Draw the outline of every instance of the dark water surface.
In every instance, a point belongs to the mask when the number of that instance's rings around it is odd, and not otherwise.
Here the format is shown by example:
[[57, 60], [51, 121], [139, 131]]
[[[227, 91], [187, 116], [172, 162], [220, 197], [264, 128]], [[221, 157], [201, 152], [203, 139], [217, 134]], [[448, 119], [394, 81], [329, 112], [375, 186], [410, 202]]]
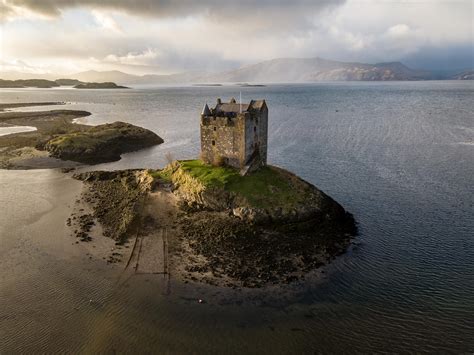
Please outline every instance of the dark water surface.
[[[474, 82], [401, 82], [397, 83], [349, 83], [255, 87], [209, 87], [137, 88], [133, 90], [0, 90], [0, 102], [63, 101], [74, 102], [66, 108], [85, 109], [94, 114], [85, 121], [93, 124], [121, 120], [149, 128], [164, 138], [165, 145], [124, 155], [122, 161], [93, 167], [103, 169], [164, 166], [167, 151], [177, 158], [196, 157], [199, 152], [199, 112], [205, 102], [214, 103], [216, 97], [238, 97], [240, 89], [244, 99], [266, 98], [269, 108], [269, 162], [292, 171], [324, 190], [355, 215], [360, 231], [355, 247], [331, 265], [320, 280], [311, 278], [282, 292], [273, 290], [250, 293], [171, 284], [149, 277], [120, 278], [117, 271], [107, 267], [99, 260], [85, 259], [77, 249], [64, 258], [38, 226], [47, 225], [54, 203], [38, 193], [70, 186], [57, 172], [1, 172], [0, 281], [0, 351], [141, 352], [247, 352], [284, 353], [393, 351], [398, 352], [474, 352]], [[23, 188], [29, 179], [33, 182], [30, 192]], [[39, 218], [29, 218], [40, 210], [45, 212]], [[206, 304], [196, 303], [199, 297], [206, 297]]]

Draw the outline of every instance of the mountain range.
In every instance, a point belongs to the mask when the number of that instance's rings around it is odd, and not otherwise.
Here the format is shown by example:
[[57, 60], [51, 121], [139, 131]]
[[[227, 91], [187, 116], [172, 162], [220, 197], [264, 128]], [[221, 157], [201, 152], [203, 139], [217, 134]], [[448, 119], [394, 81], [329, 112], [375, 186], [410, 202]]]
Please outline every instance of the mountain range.
[[[88, 71], [62, 76], [67, 79], [74, 79], [86, 82], [114, 82], [120, 84], [156, 84], [207, 83], [245, 82], [254, 83], [282, 83], [332, 81], [381, 81], [445, 79], [460, 80], [472, 80], [474, 76], [474, 70], [459, 70], [459, 72], [448, 73], [441, 76], [434, 72], [412, 69], [399, 62], [395, 62], [371, 64], [351, 62], [343, 62], [317, 58], [279, 58], [258, 63], [227, 71], [215, 73], [196, 71], [165, 75], [152, 74], [139, 76], [118, 71]], [[54, 79], [52, 74], [39, 75], [11, 72], [0, 72], [0, 79]]]

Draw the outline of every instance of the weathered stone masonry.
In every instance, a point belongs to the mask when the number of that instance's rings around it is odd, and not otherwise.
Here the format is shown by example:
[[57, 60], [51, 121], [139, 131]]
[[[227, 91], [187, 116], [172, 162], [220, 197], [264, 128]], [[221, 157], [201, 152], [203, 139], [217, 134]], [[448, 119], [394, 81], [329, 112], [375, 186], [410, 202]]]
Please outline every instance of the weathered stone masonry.
[[211, 109], [206, 104], [201, 115], [201, 159], [208, 164], [219, 165], [224, 164], [241, 169], [251, 165], [254, 169], [267, 163], [268, 115], [268, 109], [265, 100], [252, 100], [249, 104], [236, 103], [235, 99], [231, 99], [229, 103], [224, 103], [218, 98], [216, 107]]

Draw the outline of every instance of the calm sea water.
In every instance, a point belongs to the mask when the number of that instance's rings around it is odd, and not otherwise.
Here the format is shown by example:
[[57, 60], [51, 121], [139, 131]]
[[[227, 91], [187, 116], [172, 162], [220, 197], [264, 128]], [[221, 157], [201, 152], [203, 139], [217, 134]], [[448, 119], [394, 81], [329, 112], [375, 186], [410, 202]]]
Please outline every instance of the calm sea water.
[[[4, 267], [10, 253], [3, 251], [3, 281], [14, 273], [19, 283], [2, 287], [0, 326], [8, 340], [0, 344], [0, 350], [36, 350], [158, 352], [266, 352], [279, 353], [304, 352], [456, 352], [474, 352], [474, 82], [439, 82], [357, 83], [334, 83], [307, 85], [281, 85], [247, 88], [231, 87], [181, 87], [161, 88], [143, 87], [132, 90], [90, 91], [60, 89], [0, 90], [0, 102], [65, 101], [73, 103], [66, 108], [88, 110], [94, 114], [83, 121], [93, 124], [122, 120], [151, 129], [166, 140], [162, 146], [124, 155], [121, 161], [93, 167], [103, 169], [161, 167], [166, 163], [165, 154], [170, 152], [175, 159], [196, 157], [199, 152], [199, 113], [205, 102], [212, 104], [218, 96], [226, 99], [241, 94], [244, 100], [265, 98], [269, 107], [269, 162], [293, 171], [331, 195], [356, 217], [360, 232], [354, 248], [330, 266], [324, 279], [295, 286], [298, 291], [281, 299], [260, 293], [249, 298], [243, 292], [222, 296], [220, 291], [214, 295], [218, 301], [199, 304], [195, 301], [201, 291], [209, 295], [209, 290], [176, 287], [171, 294], [164, 291], [159, 280], [134, 278], [120, 284], [112, 271], [93, 271], [91, 264], [62, 260], [59, 272], [57, 256], [28, 254], [35, 267], [49, 271], [22, 277], [10, 260], [8, 271]], [[1, 208], [5, 219], [15, 219], [16, 208]], [[14, 191], [17, 178], [2, 175], [6, 184]], [[3, 238], [18, 236], [18, 231], [4, 231]], [[89, 298], [95, 299], [91, 306], [86, 306]]]

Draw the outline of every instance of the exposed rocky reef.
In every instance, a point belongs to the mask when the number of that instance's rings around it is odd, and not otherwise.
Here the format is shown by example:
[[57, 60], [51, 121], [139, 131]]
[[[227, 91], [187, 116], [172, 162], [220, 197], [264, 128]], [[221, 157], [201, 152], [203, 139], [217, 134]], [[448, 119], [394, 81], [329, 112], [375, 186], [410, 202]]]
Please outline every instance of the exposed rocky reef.
[[[139, 228], [139, 218], [141, 209], [144, 201], [152, 186], [153, 179], [145, 170], [124, 170], [122, 171], [99, 171], [82, 173], [73, 175], [74, 178], [83, 181], [88, 187], [83, 196], [84, 201], [90, 204], [93, 210], [93, 217], [97, 219], [102, 225], [104, 235], [115, 240], [121, 244]], [[81, 237], [87, 239], [87, 228], [78, 231]]]

